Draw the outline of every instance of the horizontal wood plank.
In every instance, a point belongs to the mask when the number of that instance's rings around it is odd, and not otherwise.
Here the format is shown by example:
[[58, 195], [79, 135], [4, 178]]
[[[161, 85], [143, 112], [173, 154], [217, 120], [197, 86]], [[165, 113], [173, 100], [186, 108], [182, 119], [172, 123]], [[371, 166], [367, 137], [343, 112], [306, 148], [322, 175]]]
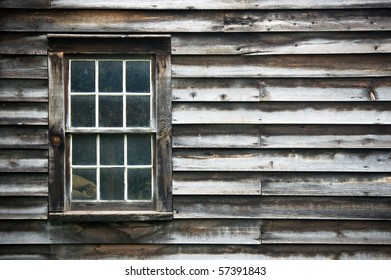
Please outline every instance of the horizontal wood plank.
[[242, 11], [228, 12], [223, 10], [219, 11], [168, 11], [164, 10], [158, 11], [110, 10], [96, 10], [92, 12], [88, 10], [63, 10], [54, 9], [48, 10], [33, 11], [15, 10], [0, 11], [1, 22], [0, 31], [37, 32], [117, 32], [130, 33], [149, 32], [153, 33], [170, 32], [286, 32], [351, 31], [388, 31], [391, 23], [388, 9], [346, 10], [301, 10], [255, 11], [250, 12]]
[[0, 150], [0, 172], [8, 172], [12, 173], [23, 172], [48, 172], [48, 152], [44, 150]]
[[331, 221], [275, 220], [262, 222], [262, 244], [345, 244], [357, 244], [378, 245], [391, 244], [391, 225], [389, 221]]
[[30, 8], [34, 9], [49, 8], [50, 6], [50, 1], [52, 0], [3, 0], [1, 1], [0, 2], [0, 8], [19, 8], [30, 9]]
[[280, 101], [332, 101], [345, 102], [368, 101], [391, 101], [391, 79], [387, 78], [337, 79], [190, 79], [174, 79], [172, 83], [173, 88], [172, 93], [174, 102], [257, 102]]
[[340, 103], [283, 103], [269, 103], [180, 103], [173, 104], [173, 124], [352, 124], [356, 125], [361, 124], [391, 124], [390, 106], [386, 103], [362, 103], [358, 104]]
[[48, 121], [48, 107], [47, 103], [0, 103], [0, 125], [47, 125]]
[[110, 0], [85, 0], [81, 1], [71, 0], [51, 0], [51, 7], [57, 9], [128, 9], [177, 10], [181, 9], [196, 10], [220, 10], [271, 9], [333, 9], [356, 8], [384, 8], [391, 7], [391, 4], [385, 0], [349, 0], [342, 3], [337, 0], [327, 1], [327, 2], [316, 0], [297, 1], [291, 0], [284, 0], [276, 2], [272, 0], [253, 0], [247, 1], [233, 0], [229, 1], [219, 0], [212, 1], [202, 0], [195, 0], [190, 3], [179, 0], [167, 0], [161, 1], [145, 0], [141, 2], [134, 0], [117, 0], [114, 2]]
[[47, 102], [48, 98], [48, 84], [46, 80], [36, 80], [14, 79], [0, 79], [0, 101], [11, 102]]
[[269, 197], [241, 196], [234, 199], [230, 196], [174, 196], [174, 217], [180, 219], [232, 219], [236, 218], [251, 219], [314, 219], [321, 220], [325, 219], [342, 220], [391, 220], [391, 198], [374, 198], [354, 197], [350, 198], [342, 197]]
[[174, 172], [173, 177], [173, 194], [176, 195], [257, 195], [261, 195], [262, 191], [262, 179], [263, 177], [256, 173], [234, 173], [230, 172], [226, 173], [198, 172]]
[[20, 173], [12, 174], [6, 173], [8, 174], [0, 174], [0, 196], [47, 196], [48, 190], [48, 186], [47, 181], [48, 179], [46, 174], [39, 174], [41, 173], [33, 174], [26, 174]]
[[173, 155], [173, 171], [268, 171], [291, 172], [353, 172], [391, 172], [391, 163], [390, 150], [362, 151], [353, 152], [347, 151], [298, 150], [174, 150]]
[[2, 135], [0, 138], [0, 149], [48, 149], [48, 135], [47, 128], [43, 127], [39, 127], [11, 126], [0, 126], [0, 135]]
[[[261, 221], [255, 220], [197, 220], [191, 221], [177, 220], [169, 222], [157, 222], [117, 223], [71, 223], [51, 224], [40, 222], [30, 222], [22, 224], [14, 221], [0, 222], [0, 244], [89, 244], [93, 243], [97, 244], [101, 243], [106, 244], [217, 244], [260, 244], [260, 235]], [[11, 231], [13, 234], [3, 234]]]
[[238, 11], [226, 12], [224, 20], [224, 32], [278, 32], [285, 31], [290, 32], [309, 31], [313, 32], [318, 31], [388, 31], [391, 21], [388, 9], [361, 10], [301, 10], [292, 11], [288, 10], [282, 11], [252, 11], [248, 12]]
[[117, 260], [121, 259], [126, 260], [132, 259], [145, 260], [174, 260], [183, 261], [184, 259], [193, 260], [229, 260], [233, 261], [238, 260], [274, 260], [279, 259], [283, 260], [290, 259], [305, 260], [324, 259], [334, 260], [339, 259], [354, 260], [352, 259], [362, 260], [365, 255], [365, 259], [375, 259], [382, 260], [391, 258], [391, 246], [351, 245], [336, 245], [332, 246], [328, 245], [312, 245], [308, 246], [296, 245], [257, 245], [253, 246], [245, 245], [229, 245], [215, 245], [109, 245], [54, 245], [50, 247], [50, 257], [54, 259], [58, 259], [62, 260], [67, 259], [96, 259], [97, 251], [100, 259]]
[[296, 33], [269, 33], [265, 34], [255, 33], [233, 33], [211, 34], [204, 33], [188, 34], [175, 34], [172, 38], [172, 51], [173, 55], [248, 55], [252, 56], [259, 55], [304, 54], [324, 54], [387, 53], [391, 53], [391, 39], [387, 32], [381, 33], [359, 32], [355, 33], [351, 32], [331, 33]]
[[0, 197], [0, 220], [32, 220], [47, 219], [48, 207], [47, 197]]
[[96, 260], [96, 255], [98, 251], [100, 259], [114, 260], [127, 260], [131, 259], [138, 260], [166, 260], [203, 259], [220, 261], [224, 259], [235, 261], [236, 260], [274, 260], [278, 259], [283, 260], [289, 259], [306, 260], [363, 260], [361, 259], [385, 260], [390, 258], [391, 246], [359, 245], [312, 245], [308, 246], [296, 245], [266, 245], [261, 246], [257, 245], [253, 246], [245, 245], [171, 245], [143, 245], [139, 244], [135, 245], [98, 245], [94, 244], [84, 245], [64, 245], [4, 245], [0, 246], [0, 259], [10, 260], [40, 260], [49, 259], [68, 260], [87, 259]]
[[16, 56], [0, 55], [0, 78], [21, 79], [48, 79], [47, 66], [47, 56]]
[[382, 77], [391, 75], [391, 55], [386, 54], [382, 55], [312, 55], [310, 58], [305, 55], [277, 56], [243, 56], [239, 57], [235, 56], [174, 56], [172, 63], [172, 72], [174, 78], [264, 78], [279, 78], [306, 77], [311, 78], [346, 77]]
[[391, 178], [388, 173], [372, 174], [332, 173], [333, 174], [321, 173], [280, 173], [276, 174], [262, 174], [261, 178], [262, 184], [262, 196], [338, 196], [391, 197]]
[[0, 35], [0, 40], [2, 43], [0, 46], [0, 54], [17, 55], [47, 55], [47, 39], [46, 35], [41, 34], [29, 33], [4, 33]]
[[114, 32], [131, 33], [150, 32], [155, 33], [166, 32], [202, 32], [219, 31], [223, 30], [224, 18], [223, 12], [216, 11], [212, 12], [204, 11], [195, 11], [191, 12], [185, 11], [136, 11], [126, 10], [120, 11], [98, 10], [92, 12], [88, 10], [44, 10], [38, 11], [8, 10], [6, 11], [0, 11], [0, 18], [2, 18], [2, 23], [0, 26], [0, 31], [49, 32], [69, 32], [73, 33], [78, 32]]
[[356, 149], [386, 149], [391, 147], [391, 126], [371, 126], [355, 125], [351, 126], [341, 125], [176, 125], [173, 129], [173, 148], [260, 148], [264, 149], [275, 148], [333, 148]]
[[334, 196], [379, 197], [391, 197], [391, 178], [387, 173], [373, 174], [337, 173], [330, 174], [326, 173], [296, 173], [240, 172], [174, 172], [173, 189], [174, 195], [245, 195], [280, 196], [325, 196], [330, 197]]

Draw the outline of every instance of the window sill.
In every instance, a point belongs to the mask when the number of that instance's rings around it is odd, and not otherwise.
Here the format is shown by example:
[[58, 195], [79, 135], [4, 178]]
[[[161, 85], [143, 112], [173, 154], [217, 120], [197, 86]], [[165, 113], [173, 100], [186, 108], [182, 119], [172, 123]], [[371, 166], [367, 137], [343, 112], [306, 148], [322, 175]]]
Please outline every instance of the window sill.
[[75, 221], [79, 222], [84, 221], [86, 222], [91, 221], [114, 221], [150, 221], [173, 220], [173, 212], [140, 211], [66, 211], [64, 212], [55, 212], [49, 213], [49, 219], [53, 221], [61, 221], [66, 222], [71, 221]]

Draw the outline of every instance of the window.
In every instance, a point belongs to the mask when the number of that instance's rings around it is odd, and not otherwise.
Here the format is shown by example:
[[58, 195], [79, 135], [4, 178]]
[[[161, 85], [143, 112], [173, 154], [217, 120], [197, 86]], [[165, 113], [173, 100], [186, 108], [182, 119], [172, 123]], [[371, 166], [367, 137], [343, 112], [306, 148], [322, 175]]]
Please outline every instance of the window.
[[171, 118], [170, 67], [170, 38], [166, 36], [152, 36], [108, 35], [101, 36], [75, 35], [49, 35], [49, 138], [50, 142], [49, 157], [49, 205], [51, 217], [64, 219], [97, 220], [105, 219], [118, 220], [161, 219], [172, 217], [171, 186]]

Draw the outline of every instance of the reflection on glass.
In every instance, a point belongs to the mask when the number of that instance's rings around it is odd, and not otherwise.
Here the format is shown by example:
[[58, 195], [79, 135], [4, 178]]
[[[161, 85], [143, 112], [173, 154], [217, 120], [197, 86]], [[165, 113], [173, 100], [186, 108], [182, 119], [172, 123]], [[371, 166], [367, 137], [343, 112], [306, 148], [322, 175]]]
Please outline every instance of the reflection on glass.
[[150, 127], [150, 96], [127, 96], [126, 101], [126, 115], [127, 127]]
[[100, 182], [101, 186], [100, 193], [100, 200], [124, 200], [124, 168], [100, 168]]
[[150, 165], [151, 163], [151, 136], [149, 135], [145, 135], [139, 134], [141, 135], [128, 135], [127, 140], [127, 153], [128, 165]]
[[95, 127], [95, 96], [71, 96], [71, 125], [74, 127]]
[[111, 134], [100, 134], [100, 164], [105, 165], [124, 165], [124, 136], [120, 134], [121, 135]]
[[122, 96], [99, 96], [99, 127], [123, 127], [123, 100]]
[[72, 165], [96, 165], [96, 136], [92, 135], [74, 134], [72, 137]]
[[126, 61], [126, 91], [133, 93], [150, 93], [150, 61]]
[[123, 72], [122, 61], [99, 61], [99, 92], [122, 92], [122, 84]]
[[149, 169], [128, 169], [128, 199], [131, 200], [151, 200], [152, 195], [151, 186], [151, 170]]
[[71, 92], [95, 92], [95, 61], [71, 61]]
[[72, 178], [72, 200], [96, 200], [96, 169], [73, 169]]

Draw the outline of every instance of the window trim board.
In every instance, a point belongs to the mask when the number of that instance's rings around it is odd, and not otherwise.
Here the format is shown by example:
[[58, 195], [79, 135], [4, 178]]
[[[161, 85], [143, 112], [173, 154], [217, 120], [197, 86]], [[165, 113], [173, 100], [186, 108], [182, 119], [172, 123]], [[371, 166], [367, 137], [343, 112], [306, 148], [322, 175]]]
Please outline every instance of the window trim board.
[[[79, 54], [86, 55], [93, 54], [98, 56], [103, 54], [124, 55], [140, 55], [153, 54], [155, 58], [154, 68], [156, 96], [155, 116], [156, 130], [156, 179], [158, 187], [154, 188], [154, 212], [149, 209], [143, 211], [115, 211], [122, 220], [134, 219], [133, 215], [137, 215], [141, 212], [150, 217], [156, 216], [156, 219], [167, 218], [167, 213], [172, 213], [172, 146], [171, 95], [171, 37], [167, 35], [157, 36], [158, 35], [144, 36], [118, 35], [108, 36], [68, 35], [62, 34], [54, 36], [48, 35], [49, 41], [48, 61], [49, 69], [49, 192], [49, 217], [69, 219], [82, 211], [70, 211], [70, 196], [66, 181], [69, 175], [66, 153], [69, 153], [69, 146], [64, 144], [67, 138], [65, 134], [66, 116], [65, 107], [67, 101], [65, 97], [68, 77], [67, 70], [67, 55]], [[100, 214], [104, 220], [115, 213], [110, 212], [109, 216], [106, 211], [101, 210], [91, 214], [94, 220], [99, 219]], [[91, 44], [90, 38], [102, 41], [102, 45], [96, 44]], [[145, 52], [141, 51], [143, 46], [149, 46]], [[108, 53], [107, 49], [109, 45], [113, 47]], [[163, 213], [162, 215], [151, 215], [154, 213]], [[70, 42], [68, 47], [66, 46], [68, 38]], [[130, 43], [134, 40], [134, 45]]]

